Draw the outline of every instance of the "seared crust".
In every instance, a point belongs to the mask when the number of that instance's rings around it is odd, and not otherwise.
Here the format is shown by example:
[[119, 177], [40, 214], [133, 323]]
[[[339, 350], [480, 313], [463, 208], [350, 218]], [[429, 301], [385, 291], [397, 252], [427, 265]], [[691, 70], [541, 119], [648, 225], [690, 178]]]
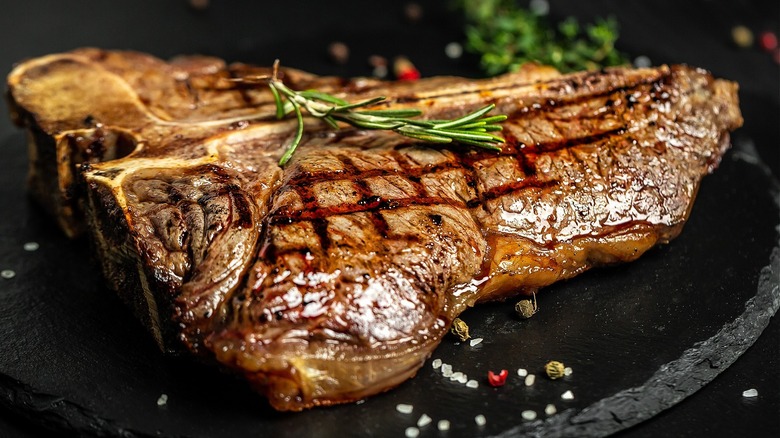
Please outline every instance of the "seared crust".
[[189, 57], [166, 63], [143, 54], [85, 49], [24, 62], [9, 75], [9, 98], [18, 122], [33, 131], [31, 188], [68, 234], [77, 235], [87, 218], [107, 278], [165, 349], [188, 350], [243, 374], [277, 409], [290, 410], [351, 401], [391, 388], [414, 374], [443, 336], [453, 318], [473, 303], [530, 292], [598, 265], [634, 260], [652, 246], [676, 237], [687, 218], [701, 178], [716, 167], [728, 144], [729, 132], [742, 124], [734, 83], [713, 79], [707, 72], [682, 66], [635, 69], [620, 68], [562, 76], [547, 67], [531, 66], [517, 73], [486, 80], [435, 77], [410, 84], [319, 77], [293, 70], [284, 71], [286, 82], [294, 88], [316, 88], [353, 100], [385, 94], [393, 107], [419, 107], [434, 119], [456, 117], [492, 102], [509, 118], [503, 125], [507, 144], [500, 153], [424, 145], [388, 132], [334, 131], [310, 119], [303, 142], [285, 169], [276, 165], [294, 128], [294, 121], [273, 122], [273, 98], [262, 88], [238, 88], [226, 78], [265, 73], [269, 70], [242, 65], [227, 66], [215, 58]]

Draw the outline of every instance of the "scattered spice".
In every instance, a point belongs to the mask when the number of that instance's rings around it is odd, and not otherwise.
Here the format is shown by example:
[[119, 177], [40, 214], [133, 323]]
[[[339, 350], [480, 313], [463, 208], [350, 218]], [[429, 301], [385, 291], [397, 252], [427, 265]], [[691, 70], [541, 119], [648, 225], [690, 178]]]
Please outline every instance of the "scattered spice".
[[418, 419], [417, 424], [418, 427], [422, 427], [426, 426], [432, 422], [432, 418], [426, 414], [424, 414], [426, 413], [422, 414], [420, 418]]
[[393, 67], [395, 76], [398, 80], [403, 81], [414, 81], [420, 79], [420, 73], [411, 61], [407, 58], [402, 56], [395, 58]]
[[26, 242], [23, 247], [25, 251], [35, 251], [39, 249], [40, 245], [36, 242]]
[[533, 385], [535, 382], [535, 375], [533, 374], [528, 374], [525, 378], [524, 382], [525, 386], [529, 387]]
[[469, 337], [469, 327], [464, 321], [459, 318], [454, 318], [451, 328], [451, 333], [457, 336], [462, 341], [466, 341]]
[[445, 377], [449, 377], [453, 374], [452, 367], [450, 364], [443, 363], [441, 366], [442, 375]]
[[754, 36], [752, 31], [748, 27], [741, 25], [733, 27], [731, 33], [732, 39], [737, 46], [743, 48], [747, 48], [753, 45], [754, 40]]
[[440, 368], [442, 365], [442, 360], [437, 358], [433, 360], [432, 365], [433, 368], [436, 369]]
[[549, 361], [545, 366], [545, 372], [550, 379], [555, 380], [564, 376], [565, 370], [564, 364], [560, 362], [556, 361]]
[[564, 370], [564, 376], [570, 376], [573, 372], [572, 368], [570, 367], [565, 367]]
[[340, 64], [346, 64], [349, 58], [350, 51], [348, 46], [342, 42], [335, 41], [328, 45], [328, 55], [335, 63]]
[[423, 9], [421, 5], [414, 2], [409, 2], [404, 7], [404, 15], [406, 19], [410, 22], [414, 23], [418, 22], [422, 19], [423, 13]]
[[758, 392], [756, 389], [752, 388], [752, 389], [745, 390], [742, 394], [744, 398], [751, 398], [756, 397], [758, 396]]
[[477, 415], [474, 419], [476, 424], [481, 427], [482, 425], [483, 427], [486, 423], [486, 418], [484, 415], [480, 414], [481, 415]]
[[463, 48], [461, 44], [457, 42], [451, 42], [446, 45], [444, 50], [447, 57], [451, 59], [457, 59], [461, 57], [463, 52]]
[[518, 376], [523, 377], [527, 376], [528, 374], [527, 370], [523, 368], [519, 368], [517, 371]]
[[468, 382], [466, 384], [467, 387], [472, 388], [476, 388], [478, 387], [478, 383], [477, 381], [472, 379], [473, 380], [468, 380]]
[[652, 66], [652, 62], [650, 58], [649, 57], [644, 55], [639, 55], [641, 56], [638, 56], [634, 59], [633, 64], [636, 68], [648, 68]]
[[11, 279], [15, 277], [16, 275], [15, 271], [8, 269], [0, 271], [0, 277], [4, 278], [5, 279]]
[[778, 47], [778, 38], [773, 32], [767, 31], [760, 34], [759, 40], [759, 46], [764, 50], [768, 52], [772, 51]]
[[536, 412], [532, 410], [526, 410], [521, 413], [521, 415], [524, 420], [531, 421], [536, 420], [537, 416]]
[[545, 408], [545, 414], [549, 416], [554, 415], [556, 412], [557, 414], [557, 408], [552, 404], [548, 404]]
[[408, 438], [416, 438], [420, 435], [420, 430], [416, 427], [410, 426], [405, 429], [405, 436]]
[[406, 414], [411, 414], [413, 411], [413, 405], [407, 404], [397, 404], [396, 409], [399, 413]]
[[160, 395], [156, 403], [157, 403], [158, 406], [164, 406], [167, 404], [168, 398], [167, 394], [164, 393]]
[[535, 293], [533, 295], [533, 301], [530, 299], [524, 299], [517, 302], [515, 306], [515, 310], [518, 315], [523, 319], [527, 319], [531, 317], [538, 312], [538, 308], [536, 300]]
[[210, 0], [189, 0], [189, 3], [190, 7], [196, 10], [204, 10], [208, 8], [210, 4]]
[[470, 341], [470, 346], [473, 347], [479, 344], [483, 341], [483, 338], [475, 338]]
[[491, 386], [496, 387], [503, 386], [506, 382], [508, 376], [508, 372], [506, 369], [502, 369], [497, 375], [492, 371], [488, 371], [488, 381]]
[[574, 396], [571, 390], [568, 390], [561, 395], [561, 399], [566, 400], [570, 400], [574, 399]]
[[442, 431], [446, 431], [450, 429], [450, 421], [445, 419], [438, 421], [437, 426], [438, 430]]

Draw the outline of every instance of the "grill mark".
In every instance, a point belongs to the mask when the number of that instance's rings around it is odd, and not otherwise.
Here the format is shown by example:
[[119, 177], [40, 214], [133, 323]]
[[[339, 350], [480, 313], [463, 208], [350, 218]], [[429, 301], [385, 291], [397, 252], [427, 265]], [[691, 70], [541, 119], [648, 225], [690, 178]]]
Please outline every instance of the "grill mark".
[[272, 214], [269, 223], [272, 225], [284, 225], [306, 220], [310, 221], [325, 218], [336, 215], [351, 214], [355, 213], [368, 212], [375, 210], [393, 210], [413, 206], [447, 205], [462, 208], [467, 207], [463, 203], [455, 200], [439, 197], [415, 197], [396, 199], [382, 199], [379, 197], [374, 197], [364, 203], [352, 204], [347, 204], [310, 210], [294, 211], [278, 210]]
[[[360, 197], [358, 204], [360, 206], [372, 205], [381, 202], [381, 198], [378, 196], [374, 196], [367, 183], [364, 179], [360, 179], [353, 181], [353, 183]], [[389, 226], [386, 220], [379, 210], [370, 210], [370, 218], [375, 229], [383, 238], [387, 238], [389, 234]]]
[[[509, 157], [515, 158], [515, 164], [526, 177], [521, 180], [500, 185], [487, 190], [465, 203], [466, 208], [484, 207], [487, 201], [530, 187], [547, 188], [556, 185], [558, 181], [543, 181], [538, 178], [535, 163], [538, 155], [570, 149], [579, 145], [600, 143], [625, 135], [626, 126], [594, 133], [587, 136], [527, 144], [520, 142], [508, 132], [505, 136], [506, 144], [500, 153], [478, 150], [472, 150], [466, 153], [455, 153], [454, 159], [433, 165], [409, 168], [407, 158], [398, 150], [416, 144], [412, 142], [399, 145], [389, 152], [401, 169], [376, 169], [360, 172], [350, 161], [343, 170], [314, 173], [302, 173], [291, 178], [288, 183], [292, 185], [311, 185], [316, 182], [322, 182], [351, 179], [357, 184], [357, 177], [362, 179], [379, 176], [396, 175], [400, 174], [417, 187], [424, 189], [420, 181], [422, 176], [454, 169], [462, 169], [469, 187], [476, 187], [476, 174], [473, 168], [474, 163], [490, 158]], [[421, 196], [391, 200], [383, 200], [376, 196], [362, 196], [357, 205], [345, 205], [323, 209], [308, 209], [304, 212], [289, 213], [281, 211], [270, 220], [272, 225], [322, 218], [332, 215], [371, 211], [372, 218], [381, 217], [381, 223], [374, 220], [378, 231], [386, 238], [386, 222], [379, 210], [400, 208], [415, 205], [429, 205], [442, 204], [464, 206], [462, 201], [437, 197], [424, 196], [422, 191]], [[657, 94], [671, 75], [664, 74], [659, 78], [642, 81], [631, 86], [622, 87], [582, 97], [586, 99], [623, 92], [652, 83], [651, 101], [658, 103]], [[563, 101], [550, 100], [546, 102], [547, 107], [560, 107]], [[541, 105], [536, 106], [535, 110], [545, 108]], [[569, 104], [578, 99], [563, 102]]]
[[[535, 84], [539, 85], [550, 84], [560, 82], [560, 90], [568, 85], [575, 90], [584, 86], [588, 86], [588, 82], [593, 78], [604, 79], [603, 71], [593, 71], [575, 79], [566, 80], [554, 79], [537, 83], [515, 84], [509, 84], [482, 90], [465, 90], [422, 97], [414, 96], [402, 96], [386, 103], [388, 105], [394, 103], [407, 103], [438, 99], [445, 97], [454, 97], [464, 95], [513, 89]], [[575, 96], [569, 99], [563, 99], [555, 100], [547, 97], [545, 102], [536, 102], [530, 106], [524, 106], [517, 111], [528, 112], [546, 110], [552, 107], [564, 104], [569, 105], [577, 104], [583, 101], [608, 95], [617, 92], [624, 92], [641, 86], [663, 82], [667, 78], [671, 76], [671, 71], [660, 72], [657, 76], [642, 77], [635, 82], [621, 87], [609, 88], [601, 92]]]

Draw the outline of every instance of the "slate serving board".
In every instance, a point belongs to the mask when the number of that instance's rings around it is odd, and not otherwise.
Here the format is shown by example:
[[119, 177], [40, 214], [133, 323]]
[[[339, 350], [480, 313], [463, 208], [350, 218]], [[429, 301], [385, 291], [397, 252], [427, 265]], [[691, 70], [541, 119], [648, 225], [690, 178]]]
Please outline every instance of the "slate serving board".
[[[67, 241], [25, 194], [26, 155], [23, 135], [3, 120], [0, 125], [0, 206], [0, 269], [12, 269], [17, 275], [0, 283], [0, 404], [6, 417], [26, 433], [45, 430], [64, 434], [219, 437], [270, 435], [301, 436], [399, 436], [423, 414], [452, 421], [449, 436], [499, 435], [596, 436], [619, 432], [636, 435], [653, 432], [678, 410], [700, 415], [720, 407], [700, 400], [695, 408], [678, 403], [715, 379], [757, 340], [780, 305], [778, 237], [778, 116], [777, 67], [766, 54], [729, 47], [729, 26], [736, 15], [758, 26], [777, 26], [777, 21], [764, 22], [775, 6], [760, 3], [728, 4], [700, 0], [672, 9], [673, 2], [626, 6], [606, 1], [590, 3], [587, 9], [573, 1], [555, 5], [552, 13], [585, 17], [615, 13], [623, 26], [622, 48], [635, 55], [646, 54], [657, 62], [689, 62], [742, 83], [741, 100], [746, 121], [717, 172], [704, 180], [690, 219], [679, 239], [651, 251], [635, 263], [594, 271], [544, 290], [538, 297], [540, 313], [525, 322], [513, 316], [512, 303], [484, 305], [463, 314], [473, 334], [486, 340], [475, 348], [447, 338], [433, 355], [481, 382], [475, 390], [444, 379], [427, 364], [415, 378], [392, 391], [361, 403], [294, 414], [277, 414], [238, 380], [182, 359], [164, 357], [116, 298], [103, 286], [86, 241]], [[214, 2], [208, 10], [195, 12], [182, 2], [82, 2], [77, 6], [39, 1], [11, 6], [0, 20], [0, 35], [16, 42], [1, 56], [5, 66], [22, 58], [86, 45], [144, 50], [163, 57], [196, 52], [265, 65], [282, 55], [286, 64], [325, 74], [359, 75], [371, 73], [363, 63], [368, 54], [407, 54], [425, 74], [477, 75], [473, 57], [452, 61], [443, 56], [443, 45], [459, 36], [460, 23], [445, 6], [423, 2], [423, 20], [415, 25], [403, 20], [401, 3], [340, 2], [314, 6], [291, 29], [288, 17], [299, 5]], [[753, 409], [771, 414], [779, 408], [777, 377], [765, 377], [754, 359], [749, 370], [764, 387]], [[335, 38], [347, 42], [353, 51], [349, 64], [340, 67], [327, 61], [324, 46]], [[550, 359], [561, 360], [574, 369], [573, 375], [555, 382], [541, 378], [543, 364]], [[508, 385], [491, 389], [483, 379], [488, 369], [510, 369]], [[525, 387], [514, 371], [521, 367], [540, 375], [534, 387]], [[769, 419], [747, 430], [777, 433], [780, 424]], [[530, 409], [540, 414], [537, 422], [522, 421], [520, 412]], [[414, 404], [412, 416], [395, 412], [397, 403]], [[778, 350], [769, 346], [766, 364], [778, 365]], [[560, 413], [549, 418], [542, 413], [547, 403], [554, 403]], [[434, 424], [422, 429], [422, 436], [439, 436]], [[480, 413], [487, 417], [487, 425], [479, 428], [472, 419]], [[663, 35], [654, 44], [644, 38], [660, 28]], [[23, 41], [17, 35], [36, 29], [36, 39]], [[570, 389], [576, 398], [564, 402], [559, 395]], [[22, 247], [33, 240], [41, 245], [35, 252]], [[687, 422], [679, 420], [670, 423], [685, 433]], [[161, 394], [169, 396], [164, 407], [156, 403]], [[673, 32], [676, 28], [691, 32], [686, 38]], [[730, 397], [741, 398], [741, 386]]]

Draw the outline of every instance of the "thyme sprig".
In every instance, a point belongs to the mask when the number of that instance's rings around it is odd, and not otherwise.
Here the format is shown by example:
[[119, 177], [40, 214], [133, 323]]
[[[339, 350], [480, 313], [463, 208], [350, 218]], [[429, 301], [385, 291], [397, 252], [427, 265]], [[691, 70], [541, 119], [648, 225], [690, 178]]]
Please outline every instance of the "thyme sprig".
[[358, 102], [351, 103], [332, 95], [315, 90], [297, 91], [286, 86], [278, 77], [278, 59], [274, 64], [273, 75], [238, 78], [241, 82], [267, 84], [272, 92], [276, 106], [276, 118], [281, 119], [293, 112], [298, 122], [295, 136], [278, 163], [283, 166], [287, 163], [302, 140], [304, 127], [303, 109], [312, 116], [322, 120], [335, 129], [339, 129], [338, 121], [360, 128], [372, 130], [389, 130], [408, 137], [428, 142], [444, 144], [454, 142], [490, 150], [500, 151], [504, 138], [491, 133], [503, 129], [499, 123], [507, 119], [506, 115], [486, 116], [496, 106], [491, 104], [457, 119], [451, 120], [423, 120], [411, 118], [422, 115], [422, 111], [415, 109], [400, 109], [370, 110], [360, 109], [384, 102], [386, 98], [382, 96]]

